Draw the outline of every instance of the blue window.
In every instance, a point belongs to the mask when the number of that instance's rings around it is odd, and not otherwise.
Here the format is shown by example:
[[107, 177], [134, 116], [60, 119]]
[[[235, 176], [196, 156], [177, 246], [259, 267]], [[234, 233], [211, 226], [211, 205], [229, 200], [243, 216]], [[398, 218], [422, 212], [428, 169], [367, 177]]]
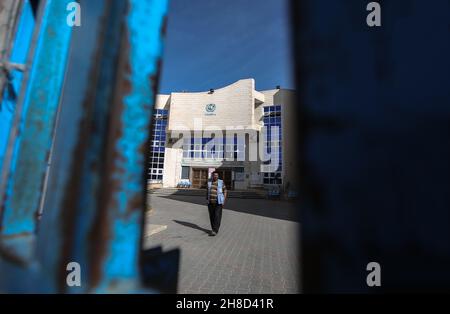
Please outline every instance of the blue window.
[[165, 150], [166, 132], [167, 122], [168, 110], [160, 109], [155, 109], [152, 119], [151, 144], [150, 151], [151, 151], [149, 159], [150, 165], [150, 176], [149, 178], [151, 182], [161, 182], [163, 179], [164, 159], [165, 155]]
[[[266, 154], [270, 155], [273, 158], [278, 158], [279, 168], [274, 172], [264, 173], [263, 184], [282, 184], [281, 174], [282, 176], [282, 156], [281, 127], [282, 122], [281, 119], [281, 106], [279, 105], [265, 106], [264, 109], [265, 117], [263, 118], [264, 126], [266, 129], [266, 135], [263, 139], [265, 145], [266, 150]], [[278, 133], [272, 133], [272, 127], [278, 127]], [[267, 165], [271, 163], [271, 160], [262, 163]]]
[[[239, 158], [245, 158], [245, 141], [238, 140], [238, 137], [236, 136], [228, 138], [223, 137], [205, 138], [197, 138], [191, 137], [191, 145], [183, 145], [183, 151], [184, 149], [183, 158], [188, 156], [198, 158], [217, 158], [221, 159], [225, 156], [224, 152], [231, 158], [239, 156]], [[188, 143], [185, 139], [184, 144]]]

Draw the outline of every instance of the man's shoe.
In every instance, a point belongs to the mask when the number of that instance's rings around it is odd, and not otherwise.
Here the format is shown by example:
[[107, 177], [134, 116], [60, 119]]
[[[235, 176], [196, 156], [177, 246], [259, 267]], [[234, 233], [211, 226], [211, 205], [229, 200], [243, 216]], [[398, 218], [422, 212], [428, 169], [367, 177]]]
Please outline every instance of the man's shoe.
[[216, 232], [212, 231], [211, 230], [210, 236], [215, 236], [216, 234]]

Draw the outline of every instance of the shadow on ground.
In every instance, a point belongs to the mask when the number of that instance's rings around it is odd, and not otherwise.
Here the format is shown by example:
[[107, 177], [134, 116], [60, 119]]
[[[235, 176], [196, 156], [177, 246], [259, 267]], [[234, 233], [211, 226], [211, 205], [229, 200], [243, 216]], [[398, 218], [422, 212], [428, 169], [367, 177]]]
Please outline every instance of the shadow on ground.
[[[270, 218], [286, 220], [298, 222], [300, 221], [299, 216], [298, 207], [294, 201], [282, 201], [262, 199], [229, 198], [225, 204], [224, 209], [249, 214], [262, 216]], [[205, 198], [197, 195], [193, 196], [189, 195], [178, 195], [175, 193], [171, 195], [159, 195], [158, 197], [184, 202], [207, 206]], [[203, 229], [197, 226], [201, 231]], [[181, 224], [183, 222], [176, 222]]]
[[210, 233], [210, 230], [203, 228], [193, 223], [182, 221], [177, 220], [173, 220], [174, 222], [184, 226], [199, 230], [204, 232], [208, 234]]

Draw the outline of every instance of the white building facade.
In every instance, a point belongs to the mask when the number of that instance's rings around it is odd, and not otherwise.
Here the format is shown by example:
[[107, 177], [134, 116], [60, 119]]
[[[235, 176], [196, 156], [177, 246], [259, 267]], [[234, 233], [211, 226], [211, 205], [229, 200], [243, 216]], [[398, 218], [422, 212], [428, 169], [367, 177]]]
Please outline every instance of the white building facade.
[[166, 95], [157, 95], [152, 123], [150, 155], [149, 187], [175, 187], [186, 183], [195, 188], [204, 188], [212, 171], [217, 171], [229, 189], [244, 190], [276, 186], [284, 188], [296, 186], [296, 173], [295, 152], [296, 148], [295, 129], [295, 96], [293, 91], [279, 88], [265, 91], [256, 91], [254, 79], [243, 79], [223, 88], [202, 92], [185, 92]]

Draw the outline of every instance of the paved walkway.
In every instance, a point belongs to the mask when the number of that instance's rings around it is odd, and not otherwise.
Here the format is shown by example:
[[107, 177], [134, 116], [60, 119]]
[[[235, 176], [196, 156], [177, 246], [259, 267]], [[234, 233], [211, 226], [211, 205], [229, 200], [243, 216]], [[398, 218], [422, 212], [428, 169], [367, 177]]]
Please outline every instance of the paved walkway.
[[216, 237], [207, 236], [210, 230], [208, 213], [204, 197], [175, 195], [151, 195], [152, 212], [147, 222], [148, 226], [168, 226], [157, 232], [149, 232], [144, 244], [145, 248], [152, 248], [162, 244], [164, 252], [173, 248], [181, 248], [181, 260], [178, 289], [179, 293], [298, 293], [299, 276], [297, 272], [299, 265], [297, 236], [299, 231], [299, 224], [295, 219], [293, 206], [287, 202], [252, 199], [229, 199], [223, 213], [221, 229]]

